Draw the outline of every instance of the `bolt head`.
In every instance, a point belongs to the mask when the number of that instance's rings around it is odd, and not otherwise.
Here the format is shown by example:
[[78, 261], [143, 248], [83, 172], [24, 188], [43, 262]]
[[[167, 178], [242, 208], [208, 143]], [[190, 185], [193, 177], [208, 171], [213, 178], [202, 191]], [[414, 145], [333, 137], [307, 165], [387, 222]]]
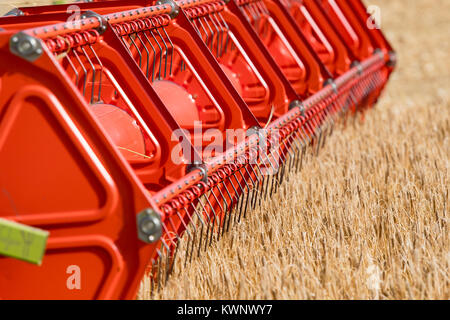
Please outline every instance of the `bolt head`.
[[145, 210], [138, 214], [137, 218], [138, 230], [138, 235], [141, 240], [148, 243], [153, 243], [159, 240], [162, 235], [162, 224], [161, 219], [159, 214], [153, 210], [149, 209], [145, 209]]

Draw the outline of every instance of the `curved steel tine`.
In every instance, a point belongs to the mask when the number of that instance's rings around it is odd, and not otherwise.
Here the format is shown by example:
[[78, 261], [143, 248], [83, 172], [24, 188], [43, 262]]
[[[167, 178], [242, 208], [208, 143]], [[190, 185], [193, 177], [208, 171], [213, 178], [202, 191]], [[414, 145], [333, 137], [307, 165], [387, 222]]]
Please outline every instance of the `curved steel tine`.
[[[250, 200], [250, 203], [253, 196], [253, 187], [254, 183], [252, 178], [247, 169], [247, 165], [246, 163], [243, 167], [249, 178], [249, 179], [246, 179], [244, 174], [243, 174], [241, 170], [239, 171], [247, 188], [247, 193], [245, 206], [244, 211], [244, 218], [246, 218], [246, 214], [248, 209], [248, 204]], [[247, 183], [247, 180], [250, 180], [251, 182], [251, 188], [249, 183]], [[239, 222], [241, 218], [242, 217], [239, 217]]]
[[222, 231], [222, 235], [223, 237], [225, 224], [227, 220], [227, 216], [229, 215], [229, 209], [230, 211], [229, 205], [226, 198], [221, 189], [222, 185], [226, 190], [226, 188], [222, 181], [217, 184], [217, 186], [216, 186], [223, 201], [223, 207], [222, 205], [223, 211], [223, 217], [221, 225]]
[[134, 36], [136, 35], [136, 31], [134, 34], [129, 34], [129, 39], [130, 39], [132, 44], [136, 49], [137, 52], [139, 56], [139, 66], [141, 69], [142, 65], [142, 55], [140, 51], [138, 46], [136, 44], [133, 37]]
[[128, 42], [125, 39], [125, 35], [118, 35], [118, 37], [131, 56], [132, 56], [132, 54], [130, 50]]
[[214, 208], [209, 199], [210, 193], [213, 191], [210, 191], [208, 195], [205, 198], [208, 204], [211, 209], [211, 211], [213, 214], [213, 219], [211, 233], [210, 237], [210, 241], [209, 245], [213, 244], [212, 243], [213, 238], [216, 224], [216, 222], [218, 219], [216, 212], [214, 209]]
[[85, 98], [86, 91], [87, 75], [87, 71], [82, 62], [76, 51], [77, 50], [72, 50], [72, 51], [74, 54], [83, 71], [84, 75], [83, 88], [83, 95]]
[[[266, 198], [267, 194], [268, 181], [269, 181], [271, 175], [267, 172], [263, 173], [261, 170], [260, 166], [264, 165], [267, 169], [267, 160], [268, 160], [266, 152], [266, 148], [265, 146], [263, 150], [262, 142], [266, 147], [265, 141], [263, 141], [259, 140], [259, 142], [257, 146], [258, 148], [258, 158], [260, 162], [260, 165], [258, 165], [258, 169], [259, 169], [261, 174], [263, 177], [262, 187], [261, 194], [261, 198], [262, 198], [264, 194], [264, 198]], [[266, 137], [263, 138], [266, 139]], [[264, 159], [263, 157], [264, 154]]]
[[[286, 140], [287, 150], [288, 157], [286, 163], [286, 167], [288, 172], [291, 172], [293, 165], [294, 160], [295, 162], [295, 152], [293, 151], [294, 145], [294, 141], [293, 143], [294, 137], [294, 132], [291, 132], [287, 138]], [[288, 174], [287, 178], [289, 181], [289, 177], [290, 177]]]
[[203, 215], [207, 218], [208, 226], [207, 224], [207, 229], [205, 243], [205, 250], [207, 249], [208, 245], [208, 241], [210, 232], [212, 233], [212, 231], [210, 231], [213, 227], [214, 226], [210, 227], [212, 222], [211, 221], [210, 217], [202, 201], [201, 200], [202, 198], [206, 198], [207, 200], [207, 196], [205, 195], [203, 195], [199, 198], [199, 202], [202, 209], [205, 214]]
[[190, 204], [196, 215], [198, 220], [200, 221], [201, 225], [200, 235], [198, 247], [198, 257], [200, 257], [201, 247], [202, 240], [203, 236], [203, 231], [206, 226], [206, 225], [203, 219], [197, 210], [196, 206], [191, 202]]
[[162, 25], [161, 27], [166, 37], [169, 42], [171, 47], [170, 62], [170, 68], [169, 75], [172, 76], [172, 68], [173, 62], [174, 46], [172, 40], [171, 41], [170, 37], [165, 29], [164, 25], [163, 27]]
[[252, 19], [251, 18], [251, 23], [253, 27], [254, 27], [256, 31], [258, 31], [256, 27], [257, 15], [255, 12], [253, 7], [252, 6], [250, 2], [246, 7], [250, 14]]
[[145, 44], [143, 40], [142, 39], [141, 40], [140, 33], [144, 33], [142, 32], [136, 32], [136, 35], [143, 47], [146, 52], [147, 56], [146, 63], [146, 76], [148, 80], [149, 72], [149, 67], [150, 57], [150, 53]]
[[261, 148], [262, 150], [261, 143], [261, 138], [260, 138], [257, 145], [255, 151], [254, 149], [255, 154], [256, 154], [251, 163], [254, 168], [255, 166], [256, 167], [256, 171], [253, 167], [251, 170], [255, 171], [255, 177], [257, 178], [258, 184], [257, 189], [258, 187], [258, 199], [262, 193], [263, 183], [265, 175], [264, 174], [261, 169], [262, 164], [263, 166], [261, 155]]
[[[253, 199], [253, 192], [256, 184], [251, 175], [247, 167], [251, 167], [251, 164], [249, 163], [245, 165], [244, 168], [251, 182], [251, 188], [248, 190], [251, 190], [252, 194], [251, 199]], [[253, 169], [252, 170], [253, 172]]]
[[195, 30], [202, 39], [203, 41], [203, 36], [200, 31], [197, 25], [197, 19], [193, 18], [191, 20], [192, 26], [193, 26]]
[[74, 73], [76, 77], [75, 82], [75, 86], [78, 87], [79, 75], [79, 74], [69, 56], [69, 55], [72, 50], [72, 48], [65, 57], [68, 61], [69, 64], [74, 72]]
[[[267, 157], [271, 166], [273, 170], [271, 174], [271, 183], [269, 195], [270, 193], [270, 195], [274, 193], [274, 187], [276, 188], [278, 184], [278, 179], [279, 165], [277, 160], [275, 159], [279, 159], [279, 155], [277, 158], [275, 158], [273, 149], [275, 149], [272, 147], [268, 150], [269, 154]], [[276, 167], [274, 165], [275, 163]]]
[[151, 273], [150, 282], [150, 298], [151, 296], [152, 298], [155, 291], [154, 284], [155, 278], [154, 280], [155, 264], [155, 259], [152, 259], [150, 263], [151, 263], [151, 270], [150, 275]]
[[219, 49], [218, 52], [218, 57], [220, 57], [222, 56], [223, 46], [223, 42], [224, 34], [225, 30], [223, 26], [220, 22], [215, 12], [212, 12], [210, 15], [211, 19], [213, 19], [215, 20], [215, 24], [217, 25], [219, 29], [218, 34], [218, 42], [221, 45], [218, 44]]
[[167, 282], [170, 271], [169, 269], [171, 264], [170, 261], [170, 259], [171, 251], [169, 247], [166, 243], [164, 239], [161, 239], [162, 246], [163, 246], [165, 250], [165, 255], [164, 252], [163, 250], [163, 256], [164, 254], [166, 259], [165, 264], [165, 268], [164, 273], [163, 284], [164, 286]]
[[257, 1], [259, 2], [255, 2], [254, 4], [258, 9], [260, 13], [260, 17], [261, 33], [263, 35], [265, 35], [267, 32], [269, 22], [267, 18], [268, 18], [270, 14], [269, 13], [265, 7], [262, 1]]
[[[201, 28], [205, 34], [205, 39], [204, 41], [207, 46], [209, 45], [209, 35], [206, 29], [203, 24], [203, 22], [199, 19], [201, 18], [198, 18], [194, 20], [197, 21], [200, 25]], [[203, 35], [202, 38], [203, 40]]]
[[250, 7], [251, 7], [255, 15], [255, 28], [258, 34], [259, 34], [260, 30], [259, 28], [260, 26], [260, 21], [261, 17], [260, 12], [258, 9], [258, 8], [254, 3], [250, 3]]
[[[260, 183], [258, 191], [258, 204], [261, 205], [261, 200], [263, 196], [264, 192], [264, 186], [266, 178], [266, 176], [262, 171], [260, 166], [262, 165], [262, 162], [256, 164], [256, 169], [257, 167], [260, 177]], [[255, 204], [256, 206], [256, 202], [255, 200]], [[259, 156], [258, 157], [259, 159]]]
[[[219, 28], [217, 26], [212, 17], [212, 14], [209, 15], [210, 20], [217, 32], [216, 40], [217, 44], [216, 47], [216, 58], [220, 57], [219, 56], [220, 48], [220, 40], [219, 42], [220, 33], [221, 33]], [[206, 16], [205, 19], [207, 22]], [[214, 39], [213, 40], [214, 42]]]
[[[159, 247], [156, 251], [158, 256], [157, 261], [158, 261], [157, 274], [156, 278], [157, 280], [157, 290], [159, 291], [161, 288], [161, 271], [162, 267], [163, 255], [160, 250]], [[162, 248], [162, 245], [161, 246]]]
[[[178, 252], [178, 248], [180, 243], [181, 243], [181, 239], [177, 232], [171, 216], [168, 219], [174, 231], [172, 232], [174, 233], [177, 240], [176, 242], [172, 241], [173, 245], [175, 249], [172, 257], [170, 263], [170, 270], [169, 267], [169, 259], [172, 252], [170, 250], [170, 255], [169, 255], [167, 260], [168, 264], [166, 266], [166, 270], [168, 271], [166, 274], [166, 280], [167, 282], [167, 278], [171, 272]], [[179, 217], [179, 214], [177, 210], [176, 213]], [[184, 221], [181, 221], [185, 226]]]
[[284, 140], [281, 140], [281, 144], [279, 148], [279, 153], [281, 160], [281, 170], [279, 170], [278, 175], [279, 180], [280, 184], [284, 181], [285, 169], [285, 168], [287, 161], [287, 150], [286, 139], [282, 139]]
[[[193, 261], [192, 260], [192, 256], [195, 244], [197, 237], [197, 229], [196, 222], [193, 218], [189, 212], [186, 208], [187, 207], [183, 207], [183, 209], [185, 213], [188, 217], [190, 221], [190, 223], [185, 227], [187, 231], [190, 227], [193, 229], [192, 236], [191, 246], [187, 245], [186, 250], [186, 255], [185, 264], [186, 266], [186, 262], [189, 258], [189, 262]], [[189, 251], [190, 249], [190, 253]]]
[[[223, 181], [221, 182], [230, 200], [230, 203], [226, 202], [226, 199], [225, 201], [227, 204], [227, 213], [224, 220], [222, 230], [222, 237], [224, 233], [224, 232], [229, 230], [225, 230], [225, 226], [229, 223], [230, 218], [232, 209], [233, 209], [233, 200], [231, 195], [226, 185], [226, 183], [227, 182]], [[223, 196], [222, 192], [221, 193]], [[227, 218], [228, 216], [228, 220]]]
[[101, 96], [102, 80], [103, 69], [104, 69], [103, 65], [96, 52], [90, 44], [89, 46], [100, 67], [99, 81], [98, 98], [98, 102], [102, 101], [101, 100]]
[[[164, 246], [166, 254], [165, 271], [165, 275], [164, 284], [166, 283], [169, 275], [172, 270], [173, 263], [175, 260], [178, 246], [176, 242], [174, 242], [170, 237], [169, 239], [171, 243], [175, 249], [173, 258], [171, 258], [172, 251], [169, 246], [165, 241], [163, 236], [160, 241], [161, 241], [162, 246]], [[165, 224], [166, 223], [162, 223], [163, 234], [166, 234], [170, 236], [170, 233]], [[179, 238], [178, 234], [177, 234], [174, 229], [174, 233], [176, 237], [178, 242], [179, 242]], [[173, 228], [173, 223], [170, 218], [169, 220]]]
[[249, 15], [246, 9], [246, 5], [245, 4], [241, 6], [239, 6], [239, 7], [241, 11], [246, 18], [249, 23], [251, 24], [251, 20]]
[[[151, 29], [147, 30], [149, 31], [152, 37], [156, 43], [160, 50], [160, 56], [159, 67], [158, 80], [161, 80], [162, 66], [162, 48], [156, 38]], [[154, 58], [156, 59], [156, 55]]]
[[[186, 208], [187, 207], [183, 207], [184, 212], [187, 216], [189, 220], [187, 227], [185, 223], [183, 223], [183, 226], [185, 226], [185, 230], [188, 234], [189, 238], [188, 244], [187, 242], [186, 246], [185, 261], [184, 265], [186, 266], [188, 260], [191, 261], [193, 249], [197, 236], [197, 229], [195, 221], [194, 221]], [[188, 229], [192, 228], [192, 240], [191, 237], [191, 233]], [[179, 216], [179, 219], [183, 221], [181, 217]], [[176, 214], [179, 215], [178, 213]]]
[[269, 29], [269, 27], [267, 19], [270, 15], [270, 14], [264, 2], [262, 1], [257, 1], [256, 0], [255, 5], [258, 6], [262, 14], [262, 17], [266, 17], [265, 22], [264, 21], [262, 22], [263, 26], [261, 33], [261, 34], [264, 38], [266, 36]]
[[[236, 171], [238, 172], [242, 179], [244, 184], [244, 186], [242, 189], [242, 200], [240, 209], [238, 217], [238, 224], [241, 220], [242, 212], [242, 210], [246, 211], [247, 207], [248, 199], [248, 192], [249, 188], [245, 178], [243, 174], [242, 173], [242, 168]], [[245, 207], [244, 204], [244, 198], [245, 200]]]
[[266, 152], [268, 150], [263, 150], [260, 144], [258, 144], [260, 149], [260, 154], [263, 155], [264, 155], [264, 163], [266, 166], [268, 162], [269, 163], [271, 171], [266, 174], [265, 175], [266, 178], [264, 190], [264, 199], [267, 199], [267, 195], [269, 190], [269, 185], [272, 184], [273, 178], [275, 174], [276, 170], [272, 163], [272, 162]]
[[[210, 32], [210, 36], [208, 36], [210, 40], [209, 43], [211, 53], [213, 53], [213, 48], [214, 36], [214, 32], [213, 30], [208, 23], [206, 19], [206, 17], [201, 17], [199, 17], [198, 21], [199, 21], [202, 27], [204, 28], [203, 24], [205, 23]], [[203, 18], [204, 22], [203, 21], [202, 23], [202, 18]], [[205, 28], [205, 32], [207, 32], [206, 30]]]
[[271, 179], [272, 177], [271, 183], [270, 190], [269, 194], [271, 195], [276, 192], [279, 181], [278, 180], [279, 164], [275, 161], [275, 157], [273, 154], [273, 150], [269, 151], [270, 155], [273, 159], [275, 162], [277, 167], [276, 171], [272, 174]]
[[[188, 238], [188, 242], [186, 246], [185, 261], [184, 265], [186, 266], [186, 262], [187, 262], [189, 246], [191, 242], [191, 235], [189, 231], [188, 227], [181, 216], [178, 210], [176, 210], [176, 214], [182, 224], [184, 228], [184, 230], [187, 234]], [[191, 220], [189, 215], [186, 211], [187, 217], [188, 215], [189, 220]], [[177, 238], [180, 239], [178, 235], [177, 234]], [[173, 226], [173, 222], [171, 220], [171, 222]], [[190, 223], [189, 225], [191, 225]]]
[[[195, 18], [193, 18], [189, 21], [191, 21], [192, 25], [199, 36], [201, 37], [202, 41], [204, 41], [203, 38], [203, 36], [197, 25], [197, 19]], [[184, 62], [180, 55], [180, 60], [181, 60], [180, 65], [180, 69], [182, 72], [185, 68]]]
[[[232, 174], [236, 181], [238, 185], [241, 192], [240, 196], [239, 197], [239, 209], [238, 207], [239, 213], [235, 215], [235, 221], [234, 221], [236, 224], [236, 219], [238, 216], [240, 217], [242, 213], [243, 203], [245, 196], [245, 188], [243, 188], [236, 175], [236, 172], [233, 172]], [[240, 171], [240, 169], [239, 169], [235, 171]], [[239, 220], [240, 222], [240, 219]]]
[[[216, 195], [214, 191], [214, 188], [217, 188], [217, 186], [214, 186], [211, 191], [212, 194], [215, 200], [218, 204], [223, 214], [225, 214], [225, 212], [222, 205]], [[217, 218], [218, 223], [217, 240], [219, 240], [220, 234], [221, 218], [219, 215]]]
[[[320, 146], [322, 142], [323, 130], [322, 125], [319, 118], [317, 128], [318, 133], [319, 131], [319, 136], [316, 142], [317, 144], [316, 148], [315, 155], [318, 156], [320, 150]], [[316, 116], [317, 119], [320, 116]]]
[[95, 67], [92, 62], [85, 50], [84, 47], [85, 46], [80, 46], [81, 50], [85, 56], [89, 64], [92, 69], [93, 76], [92, 77], [92, 83], [91, 94], [91, 98], [90, 103], [92, 104], [94, 100], [94, 96], [95, 78]]
[[[235, 204], [233, 207], [232, 205], [230, 211], [230, 215], [231, 215], [234, 209], [235, 213], [236, 212], [239, 205], [240, 197], [238, 192], [230, 176], [227, 177], [228, 181], [232, 187], [234, 192], [236, 196], [235, 200]], [[232, 217], [230, 216], [227, 224], [227, 231], [229, 230], [231, 218]], [[231, 198], [231, 195], [230, 196]]]
[[[156, 58], [156, 54], [157, 54], [155, 49], [153, 45], [145, 32], [146, 31], [142, 32], [146, 40], [151, 47], [153, 52], [153, 57], [152, 76], [152, 82], [154, 81], [155, 75]], [[148, 79], [148, 74], [147, 77]]]
[[[286, 152], [287, 152], [287, 156], [286, 167], [285, 171], [288, 170], [286, 171], [290, 172], [292, 168], [292, 164], [295, 159], [295, 152], [293, 152], [293, 132], [291, 132], [286, 138], [286, 144], [288, 148]], [[288, 174], [287, 179], [289, 179], [289, 175]]]
[[296, 130], [294, 133], [293, 143], [294, 143], [296, 150], [295, 161], [293, 161], [293, 167], [295, 170], [295, 172], [298, 172], [298, 165], [300, 161], [301, 151], [301, 146], [299, 146], [300, 135], [300, 131], [301, 130], [297, 129]]
[[256, 186], [252, 200], [251, 205], [252, 210], [255, 209], [257, 200], [258, 200], [260, 189], [259, 191], [260, 186], [260, 182], [261, 182], [260, 178], [259, 173], [258, 171], [255, 171], [254, 166], [256, 166], [259, 170], [259, 167], [257, 163], [255, 165], [251, 164], [249, 165], [252, 172], [255, 176], [256, 182]]
[[[249, 175], [250, 179], [252, 182], [251, 197], [249, 201], [250, 201], [250, 209], [254, 209], [253, 202], [254, 204], [256, 197], [257, 199], [257, 194], [259, 182], [258, 176], [254, 169], [252, 164], [249, 161], [248, 168], [249, 166], [248, 170], [246, 167], [247, 174]], [[252, 174], [256, 175], [255, 176], [255, 181], [252, 177]]]
[[163, 43], [165, 50], [164, 57], [165, 55], [165, 59], [164, 66], [165, 64], [164, 71], [164, 77], [165, 79], [167, 75], [167, 71], [168, 55], [168, 48], [166, 43], [160, 32], [158, 27], [155, 28], [155, 29]]
[[225, 27], [225, 31], [226, 35], [225, 44], [223, 48], [223, 54], [226, 54], [229, 40], [229, 35], [230, 29], [228, 25], [222, 15], [221, 12], [218, 12], [217, 14], [221, 19], [222, 22]]

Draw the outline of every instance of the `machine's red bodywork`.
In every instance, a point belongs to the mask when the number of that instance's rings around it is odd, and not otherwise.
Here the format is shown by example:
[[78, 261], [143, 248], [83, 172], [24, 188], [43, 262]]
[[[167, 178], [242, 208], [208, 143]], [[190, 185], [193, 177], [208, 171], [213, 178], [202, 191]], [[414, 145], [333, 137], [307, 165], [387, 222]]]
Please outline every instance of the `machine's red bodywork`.
[[[189, 232], [186, 237], [201, 248], [229, 227], [233, 207], [240, 215], [257, 202], [259, 196], [284, 178], [277, 173], [277, 179], [262, 177], [260, 169], [274, 164], [273, 153], [267, 154], [270, 163], [249, 162], [262, 138], [258, 133], [250, 135], [238, 145], [204, 161], [203, 168], [190, 171], [189, 164], [214, 137], [209, 128], [220, 132], [266, 126], [270, 134], [279, 133], [281, 147], [275, 151], [282, 169], [292, 168], [300, 145], [321, 146], [332, 122], [339, 115], [363, 110], [375, 103], [392, 70], [395, 56], [379, 29], [367, 29], [368, 15], [360, 0], [232, 0], [228, 1], [194, 0], [177, 1], [180, 11], [175, 18], [171, 4], [154, 5], [153, 1], [132, 0], [79, 3], [81, 13], [90, 10], [105, 17], [105, 21], [95, 17], [73, 20], [74, 11], [67, 5], [21, 8], [24, 16], [0, 18], [0, 106], [0, 217], [48, 230], [50, 235], [43, 264], [38, 266], [0, 256], [0, 298], [115, 299], [133, 299], [146, 269], [159, 285], [162, 259], [172, 260], [178, 241], [201, 206], [199, 219], [206, 224], [199, 239]], [[159, 242], [146, 243], [138, 239], [136, 215], [149, 208], [160, 215], [164, 233]], [[32, 62], [11, 52], [11, 40], [20, 31], [38, 40], [44, 52]], [[172, 135], [182, 131], [192, 156], [175, 163], [172, 154], [178, 142]], [[80, 269], [81, 288], [71, 288], [68, 284], [70, 265]], [[225, 134], [219, 145], [228, 143]], [[204, 124], [197, 132], [195, 122]], [[98, 31], [100, 26], [106, 26], [104, 33]]]

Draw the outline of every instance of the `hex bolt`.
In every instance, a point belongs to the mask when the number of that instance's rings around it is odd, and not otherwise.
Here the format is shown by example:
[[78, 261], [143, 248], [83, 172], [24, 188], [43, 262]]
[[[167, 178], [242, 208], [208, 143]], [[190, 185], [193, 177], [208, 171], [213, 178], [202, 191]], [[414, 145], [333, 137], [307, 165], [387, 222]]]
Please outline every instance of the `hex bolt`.
[[139, 239], [145, 242], [149, 243], [153, 243], [159, 240], [162, 235], [162, 224], [160, 215], [155, 211], [151, 209], [145, 209], [137, 215], [138, 235]]
[[33, 50], [35, 46], [36, 40], [31, 38], [32, 39], [26, 39], [21, 42], [18, 43], [17, 48], [18, 52], [24, 55], [26, 55], [30, 54]]
[[29, 61], [32, 62], [41, 56], [43, 52], [42, 46], [40, 40], [27, 34], [23, 32], [19, 32], [11, 37], [10, 42], [10, 50], [12, 53]]

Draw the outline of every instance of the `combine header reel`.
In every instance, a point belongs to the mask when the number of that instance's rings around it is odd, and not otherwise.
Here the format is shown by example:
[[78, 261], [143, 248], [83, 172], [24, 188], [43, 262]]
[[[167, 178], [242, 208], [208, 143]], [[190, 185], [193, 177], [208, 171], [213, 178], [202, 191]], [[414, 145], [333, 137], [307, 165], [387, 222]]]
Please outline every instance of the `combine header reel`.
[[115, 299], [133, 299], [145, 272], [151, 277], [152, 290], [158, 290], [168, 278], [182, 245], [184, 264], [198, 256], [279, 187], [290, 173], [301, 170], [305, 157], [317, 154], [337, 123], [374, 105], [395, 65], [395, 54], [379, 30], [367, 28], [368, 13], [360, 0], [208, 0], [158, 1], [130, 0], [19, 8], [14, 16], [0, 17], [0, 235], [0, 286], [0, 298]]

